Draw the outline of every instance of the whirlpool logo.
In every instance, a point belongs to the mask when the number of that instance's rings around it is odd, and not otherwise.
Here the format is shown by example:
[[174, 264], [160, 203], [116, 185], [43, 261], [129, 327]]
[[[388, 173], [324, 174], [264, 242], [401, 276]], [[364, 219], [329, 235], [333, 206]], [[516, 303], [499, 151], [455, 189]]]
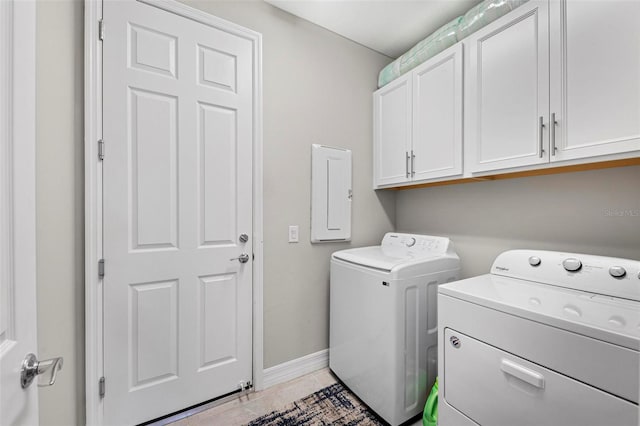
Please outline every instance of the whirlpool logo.
[[501, 271], [509, 271], [509, 268], [498, 266], [496, 266], [495, 269]]

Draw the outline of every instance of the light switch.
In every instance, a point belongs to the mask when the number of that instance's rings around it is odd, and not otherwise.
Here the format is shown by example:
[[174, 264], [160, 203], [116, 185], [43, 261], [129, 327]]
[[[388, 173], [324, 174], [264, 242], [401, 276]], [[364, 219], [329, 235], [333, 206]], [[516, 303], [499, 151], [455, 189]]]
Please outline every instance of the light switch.
[[295, 243], [299, 242], [299, 229], [298, 225], [290, 225], [289, 228], [289, 243]]

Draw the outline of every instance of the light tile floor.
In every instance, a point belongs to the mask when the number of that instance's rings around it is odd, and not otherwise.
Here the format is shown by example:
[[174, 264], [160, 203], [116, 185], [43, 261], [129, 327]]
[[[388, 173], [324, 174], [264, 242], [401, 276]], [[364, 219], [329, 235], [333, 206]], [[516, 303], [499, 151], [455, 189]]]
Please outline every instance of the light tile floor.
[[286, 405], [313, 393], [338, 381], [328, 368], [325, 368], [285, 383], [279, 384], [262, 391], [244, 395], [226, 403], [178, 421], [171, 425], [176, 426], [236, 426], [245, 425], [250, 421], [263, 415], [282, 408]]
[[[244, 395], [218, 406], [170, 424], [174, 426], [236, 426], [245, 425], [252, 420], [275, 410], [282, 409], [285, 405], [302, 398], [337, 382], [336, 378], [329, 369], [325, 368], [285, 383], [279, 384], [262, 391]], [[422, 421], [417, 421], [410, 426], [420, 426]]]

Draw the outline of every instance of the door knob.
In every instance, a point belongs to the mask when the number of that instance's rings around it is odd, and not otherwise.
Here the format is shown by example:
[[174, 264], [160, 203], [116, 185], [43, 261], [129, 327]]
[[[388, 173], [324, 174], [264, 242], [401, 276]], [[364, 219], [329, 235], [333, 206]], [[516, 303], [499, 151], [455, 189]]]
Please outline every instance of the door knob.
[[38, 361], [37, 357], [33, 353], [29, 353], [23, 361], [21, 371], [21, 387], [24, 389], [30, 386], [36, 376], [49, 372], [50, 376], [46, 384], [39, 384], [40, 387], [50, 386], [54, 384], [56, 380], [58, 371], [62, 369], [63, 363], [63, 357], [58, 357], [42, 361]]
[[241, 263], [247, 263], [249, 260], [249, 254], [243, 253], [238, 257], [236, 258], [232, 258], [229, 260], [237, 260]]

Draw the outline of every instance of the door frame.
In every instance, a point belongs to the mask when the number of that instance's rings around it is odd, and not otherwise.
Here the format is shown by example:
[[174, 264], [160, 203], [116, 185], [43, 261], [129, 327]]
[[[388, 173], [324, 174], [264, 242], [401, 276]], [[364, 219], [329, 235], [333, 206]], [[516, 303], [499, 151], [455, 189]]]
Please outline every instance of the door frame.
[[[104, 407], [99, 392], [99, 381], [103, 374], [103, 281], [99, 276], [99, 259], [103, 257], [102, 178], [102, 163], [98, 157], [98, 142], [102, 136], [102, 44], [100, 38], [100, 21], [102, 17], [103, 0], [85, 0], [84, 50], [85, 56], [84, 88], [85, 92], [84, 123], [85, 127], [85, 340], [85, 373], [86, 425], [103, 425]], [[253, 84], [254, 92], [253, 127], [253, 216], [254, 260], [252, 264], [253, 279], [252, 358], [254, 390], [261, 390], [263, 386], [263, 210], [262, 71], [262, 34], [172, 0], [136, 0], [141, 2], [249, 40], [253, 46]], [[105, 37], [108, 37], [108, 22], [104, 27]], [[108, 157], [108, 141], [104, 150]], [[104, 382], [108, 392], [108, 376]]]

